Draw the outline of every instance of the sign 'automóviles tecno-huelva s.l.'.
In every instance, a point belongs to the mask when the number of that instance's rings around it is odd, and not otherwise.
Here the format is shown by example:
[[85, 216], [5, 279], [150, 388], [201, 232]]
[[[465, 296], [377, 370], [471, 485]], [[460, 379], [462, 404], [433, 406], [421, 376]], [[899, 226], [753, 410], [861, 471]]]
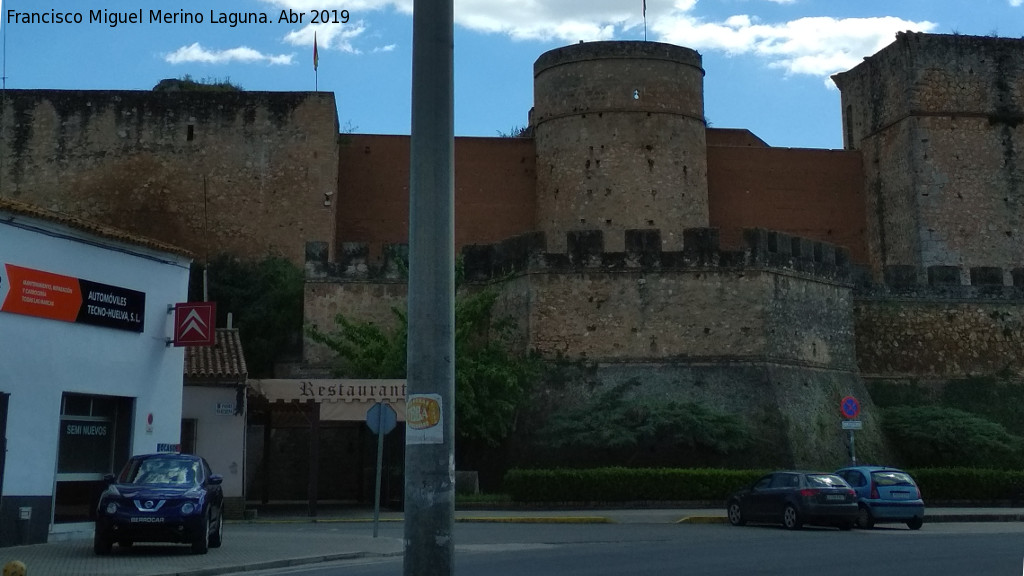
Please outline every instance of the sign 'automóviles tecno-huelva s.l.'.
[[0, 311], [69, 322], [94, 325], [140, 333], [144, 331], [145, 293], [125, 288], [18, 266], [7, 263], [0, 270], [0, 296], [4, 296], [0, 305]]

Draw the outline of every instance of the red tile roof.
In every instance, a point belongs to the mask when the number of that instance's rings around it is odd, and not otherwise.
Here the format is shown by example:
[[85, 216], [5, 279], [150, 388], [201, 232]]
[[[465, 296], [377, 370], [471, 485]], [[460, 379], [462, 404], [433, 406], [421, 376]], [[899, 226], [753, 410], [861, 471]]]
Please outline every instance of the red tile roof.
[[212, 346], [194, 346], [186, 347], [185, 355], [184, 378], [186, 385], [223, 385], [246, 384], [248, 376], [246, 364], [238, 330], [233, 328], [217, 328], [216, 333], [216, 344]]
[[59, 224], [100, 237], [108, 239], [192, 258], [195, 256], [186, 249], [94, 222], [89, 221], [63, 213], [49, 210], [30, 204], [14, 200], [8, 197], [0, 197], [0, 212], [8, 213], [47, 221]]

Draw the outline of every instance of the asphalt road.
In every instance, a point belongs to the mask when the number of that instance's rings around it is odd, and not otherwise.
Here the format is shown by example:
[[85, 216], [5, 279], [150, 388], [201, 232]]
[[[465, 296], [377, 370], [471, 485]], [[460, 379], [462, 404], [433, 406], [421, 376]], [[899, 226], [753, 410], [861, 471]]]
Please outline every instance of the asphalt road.
[[[897, 527], [842, 532], [834, 529], [807, 528], [790, 532], [774, 526], [683, 525], [641, 525], [619, 524], [587, 525], [521, 525], [511, 524], [455, 526], [456, 553], [454, 562], [456, 574], [499, 576], [607, 576], [648, 574], [759, 575], [828, 574], [832, 576], [874, 574], [949, 576], [1000, 576], [1018, 573], [1024, 561], [1024, 522], [926, 524], [919, 532]], [[404, 573], [401, 557], [359, 560], [272, 571], [274, 575], [331, 576], [396, 576]], [[382, 537], [402, 538], [401, 526], [383, 526]], [[342, 532], [353, 527], [332, 527]], [[249, 576], [271, 574], [247, 572]]]

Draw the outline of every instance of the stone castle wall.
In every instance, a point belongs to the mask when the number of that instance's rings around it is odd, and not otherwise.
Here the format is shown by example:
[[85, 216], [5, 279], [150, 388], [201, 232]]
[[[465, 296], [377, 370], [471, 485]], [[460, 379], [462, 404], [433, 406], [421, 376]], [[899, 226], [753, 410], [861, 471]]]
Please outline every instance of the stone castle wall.
[[886, 284], [857, 291], [854, 301], [855, 328], [858, 363], [863, 376], [873, 378], [919, 378], [937, 380], [989, 375], [1000, 373], [1018, 377], [1024, 376], [1024, 268], [1008, 272], [1014, 282], [1012, 286], [1003, 285], [1004, 270], [997, 268], [974, 268], [964, 284], [958, 267], [934, 267], [926, 271], [910, 267], [892, 267], [886, 270]]
[[532, 114], [537, 156], [537, 229], [548, 233], [553, 251], [562, 251], [565, 231], [598, 229], [608, 233], [609, 250], [622, 251], [621, 232], [628, 229], [661, 229], [665, 250], [681, 250], [684, 228], [708, 226], [706, 138], [703, 110], [703, 73], [700, 56], [694, 50], [666, 44], [641, 42], [588, 42], [552, 50], [541, 55], [534, 65], [535, 95]]
[[338, 187], [337, 156], [338, 125], [335, 101], [332, 93], [234, 92], [229, 93], [108, 91], [7, 90], [0, 120], [5, 137], [0, 142], [0, 195], [133, 232], [187, 248], [201, 258], [223, 252], [254, 258], [276, 253], [302, 264], [307, 241], [333, 241], [335, 212], [329, 203]]
[[1001, 38], [900, 33], [895, 42], [850, 71], [834, 77], [842, 93], [846, 146], [863, 151], [868, 202], [868, 235], [875, 274], [878, 279], [886, 265], [959, 266], [965, 272], [975, 266], [993, 266], [1008, 270], [1024, 263], [1024, 171], [1024, 40]]

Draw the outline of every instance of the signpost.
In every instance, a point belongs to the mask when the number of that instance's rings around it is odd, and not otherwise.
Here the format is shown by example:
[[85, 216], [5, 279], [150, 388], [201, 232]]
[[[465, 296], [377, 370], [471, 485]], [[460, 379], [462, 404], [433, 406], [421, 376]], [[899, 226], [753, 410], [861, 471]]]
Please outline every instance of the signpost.
[[854, 430], [862, 429], [862, 422], [856, 419], [860, 411], [860, 405], [858, 400], [852, 396], [845, 396], [840, 403], [840, 410], [843, 416], [846, 420], [842, 421], [842, 429], [848, 430], [849, 436], [849, 445], [850, 449], [851, 465], [855, 466], [857, 464], [856, 459]]
[[366, 422], [371, 431], [378, 436], [375, 492], [373, 537], [377, 538], [378, 532], [383, 451], [383, 437], [395, 428], [397, 423], [397, 414], [390, 405], [377, 402], [366, 413]]

